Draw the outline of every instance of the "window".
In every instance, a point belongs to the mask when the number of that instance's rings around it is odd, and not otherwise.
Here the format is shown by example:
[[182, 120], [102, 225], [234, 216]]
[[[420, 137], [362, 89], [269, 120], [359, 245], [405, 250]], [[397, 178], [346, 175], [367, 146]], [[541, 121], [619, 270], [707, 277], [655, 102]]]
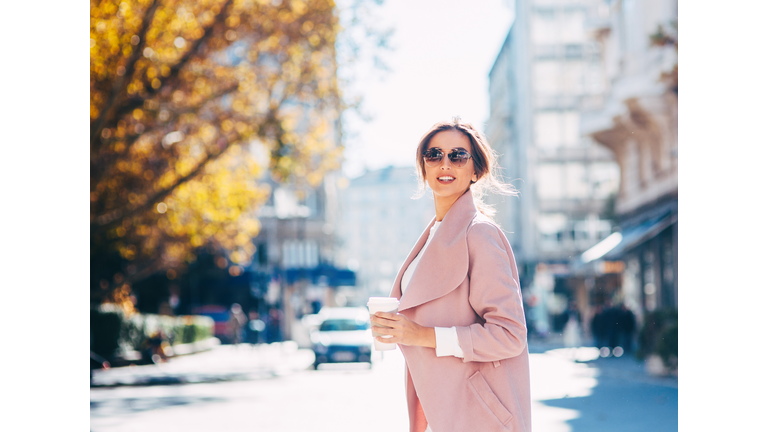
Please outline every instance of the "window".
[[532, 78], [535, 93], [555, 94], [560, 92], [560, 79], [559, 74], [560, 64], [556, 61], [539, 61], [534, 63], [533, 68], [533, 74]]
[[561, 38], [561, 42], [568, 44], [577, 44], [586, 40], [586, 32], [584, 28], [584, 20], [585, 16], [583, 11], [576, 11], [574, 10], [562, 15], [559, 23]]
[[556, 112], [538, 112], [534, 118], [534, 130], [536, 146], [542, 148], [556, 148], [560, 146], [560, 114]]
[[573, 59], [580, 58], [583, 54], [582, 45], [578, 44], [566, 44], [564, 48], [565, 53], [565, 57], [569, 59]]
[[584, 92], [591, 94], [600, 94], [603, 90], [602, 71], [598, 63], [590, 63], [585, 66], [584, 79]]
[[590, 215], [586, 219], [574, 221], [573, 225], [576, 245], [584, 249], [589, 248], [605, 238], [611, 233], [611, 223], [606, 220], [599, 219], [594, 215]]
[[584, 63], [580, 61], [571, 61], [567, 62], [564, 62], [562, 69], [561, 80], [561, 88], [564, 93], [575, 94], [579, 94], [583, 92], [584, 72]]
[[536, 218], [536, 223], [543, 248], [556, 248], [558, 243], [562, 238], [562, 234], [566, 227], [567, 223], [567, 218], [565, 214], [561, 213], [542, 213]]
[[562, 113], [562, 143], [566, 146], [574, 146], [578, 144], [580, 140], [580, 129], [579, 125], [580, 121], [580, 117], [578, 111], [566, 111]]
[[536, 146], [542, 148], [557, 148], [567, 146], [574, 146], [578, 145], [580, 138], [579, 126], [580, 118], [578, 112], [574, 111], [543, 111], [535, 114], [534, 121], [534, 138]]
[[558, 43], [558, 38], [559, 32], [557, 22], [554, 18], [554, 11], [540, 11], [532, 15], [531, 24], [531, 28], [532, 32], [531, 36], [533, 44], [553, 44]]
[[564, 196], [563, 183], [563, 168], [562, 164], [540, 164], [537, 168], [537, 191], [540, 198], [545, 199], [560, 199]]
[[589, 232], [584, 222], [575, 222], [573, 232], [574, 230], [574, 240], [576, 244], [582, 247], [588, 247], [589, 241]]
[[643, 43], [647, 43], [647, 36], [641, 27], [642, 21], [641, 8], [637, 7], [636, 0], [624, 0], [621, 5], [622, 25], [622, 41], [625, 51], [629, 53], [644, 49]]
[[553, 44], [539, 44], [534, 46], [534, 54], [535, 58], [543, 60], [547, 59], [551, 60], [557, 57], [557, 45]]
[[304, 205], [308, 208], [309, 212], [308, 216], [315, 216], [318, 212], [318, 199], [316, 191], [312, 190], [313, 189], [309, 189], [304, 191], [304, 198], [300, 201], [303, 201], [300, 203]]
[[588, 198], [590, 194], [590, 185], [587, 180], [586, 173], [586, 168], [584, 164], [578, 163], [567, 163], [565, 166], [565, 172], [566, 194], [569, 198]]
[[620, 171], [618, 165], [613, 162], [600, 162], [592, 164], [589, 168], [589, 174], [593, 189], [593, 197], [597, 199], [605, 199], [612, 195], [617, 194], [619, 189], [620, 175]]

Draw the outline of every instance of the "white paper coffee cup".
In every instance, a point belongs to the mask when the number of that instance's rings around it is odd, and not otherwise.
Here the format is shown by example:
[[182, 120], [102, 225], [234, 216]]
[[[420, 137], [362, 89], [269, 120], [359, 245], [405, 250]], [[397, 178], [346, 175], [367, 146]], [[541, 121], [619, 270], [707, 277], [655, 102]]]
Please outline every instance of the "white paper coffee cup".
[[[370, 297], [367, 304], [370, 315], [374, 315], [377, 312], [385, 312], [396, 313], [399, 306], [399, 301], [397, 298], [385, 297]], [[397, 347], [395, 343], [384, 343], [374, 339], [374, 346], [377, 351], [393, 350]], [[371, 329], [374, 337], [381, 336], [388, 339], [390, 336], [381, 334], [375, 331], [375, 327], [382, 327], [372, 323]]]

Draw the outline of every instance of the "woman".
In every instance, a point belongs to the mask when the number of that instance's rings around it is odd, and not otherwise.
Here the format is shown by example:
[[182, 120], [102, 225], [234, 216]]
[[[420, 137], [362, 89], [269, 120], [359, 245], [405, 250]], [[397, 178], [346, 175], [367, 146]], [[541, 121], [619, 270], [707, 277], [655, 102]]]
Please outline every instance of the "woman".
[[406, 396], [410, 421], [410, 432], [531, 431], [530, 384], [525, 319], [516, 266], [510, 246], [503, 232], [487, 216], [493, 213], [480, 199], [485, 189], [492, 189], [499, 193], [516, 194], [513, 188], [498, 181], [495, 175], [497, 167], [493, 152], [479, 131], [456, 118], [451, 122], [437, 123], [422, 139], [417, 150], [417, 165], [421, 185], [428, 184], [434, 195], [436, 216], [421, 236], [400, 269], [390, 295], [400, 299], [398, 314], [377, 312], [371, 322], [388, 327], [376, 330], [392, 338], [376, 337], [381, 342], [399, 344], [406, 360]]

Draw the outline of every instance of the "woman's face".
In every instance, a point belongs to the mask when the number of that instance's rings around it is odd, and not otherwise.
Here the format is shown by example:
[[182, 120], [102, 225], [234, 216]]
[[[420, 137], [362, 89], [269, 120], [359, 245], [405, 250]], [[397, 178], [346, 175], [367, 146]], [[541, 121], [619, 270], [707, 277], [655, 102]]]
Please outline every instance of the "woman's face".
[[460, 197], [469, 187], [472, 181], [478, 181], [475, 173], [473, 159], [469, 159], [463, 167], [457, 168], [449, 161], [448, 154], [455, 149], [462, 149], [471, 154], [471, 144], [468, 137], [464, 133], [454, 130], [448, 130], [437, 133], [432, 138], [426, 150], [437, 148], [441, 150], [444, 155], [440, 163], [433, 167], [424, 162], [427, 183], [432, 190], [436, 199], [452, 199], [451, 203]]

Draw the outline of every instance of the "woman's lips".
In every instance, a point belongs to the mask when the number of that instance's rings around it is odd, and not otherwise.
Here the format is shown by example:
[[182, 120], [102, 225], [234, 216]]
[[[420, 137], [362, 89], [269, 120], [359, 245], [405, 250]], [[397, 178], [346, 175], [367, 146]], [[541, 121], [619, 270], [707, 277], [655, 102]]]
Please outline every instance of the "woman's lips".
[[449, 184], [456, 179], [454, 178], [456, 177], [448, 176], [442, 176], [437, 178], [438, 182], [442, 184]]

